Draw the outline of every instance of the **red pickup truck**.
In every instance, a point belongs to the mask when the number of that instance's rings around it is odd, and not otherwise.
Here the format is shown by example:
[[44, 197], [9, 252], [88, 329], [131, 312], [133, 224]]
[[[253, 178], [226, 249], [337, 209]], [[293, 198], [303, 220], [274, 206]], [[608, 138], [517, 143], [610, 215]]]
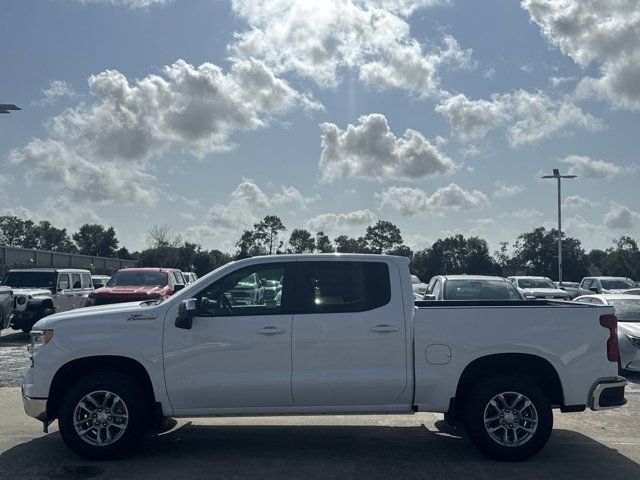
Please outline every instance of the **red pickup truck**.
[[183, 274], [179, 269], [167, 268], [130, 268], [117, 271], [111, 278], [106, 286], [93, 291], [89, 296], [86, 306], [101, 305], [155, 299], [164, 299], [183, 288], [186, 283]]

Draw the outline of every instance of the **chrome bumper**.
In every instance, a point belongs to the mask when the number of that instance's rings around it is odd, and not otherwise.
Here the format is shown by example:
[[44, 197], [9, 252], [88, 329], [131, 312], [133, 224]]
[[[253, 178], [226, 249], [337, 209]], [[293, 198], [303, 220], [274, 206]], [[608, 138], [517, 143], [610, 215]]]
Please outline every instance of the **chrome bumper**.
[[25, 412], [28, 416], [35, 418], [43, 422], [43, 423], [47, 423], [47, 416], [46, 412], [47, 408], [47, 399], [35, 398], [31, 398], [27, 396], [23, 392], [23, 404]]
[[609, 409], [625, 405], [628, 402], [624, 396], [624, 388], [627, 384], [627, 380], [621, 377], [615, 377], [610, 379], [602, 379], [597, 381], [592, 388], [592, 393], [590, 397], [590, 402], [589, 407], [594, 411]]

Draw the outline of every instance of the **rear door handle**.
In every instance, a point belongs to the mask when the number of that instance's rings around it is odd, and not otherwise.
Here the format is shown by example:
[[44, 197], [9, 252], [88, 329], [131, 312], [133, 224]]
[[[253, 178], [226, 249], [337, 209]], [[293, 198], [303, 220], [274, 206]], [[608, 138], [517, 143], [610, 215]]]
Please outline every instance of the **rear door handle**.
[[257, 330], [258, 335], [259, 334], [266, 335], [272, 335], [283, 334], [287, 332], [287, 330], [283, 328], [279, 328], [271, 326], [267, 327]]
[[389, 325], [383, 324], [385, 325], [378, 325], [370, 328], [370, 331], [375, 332], [382, 333], [386, 333], [395, 332], [399, 331], [399, 328], [395, 326]]

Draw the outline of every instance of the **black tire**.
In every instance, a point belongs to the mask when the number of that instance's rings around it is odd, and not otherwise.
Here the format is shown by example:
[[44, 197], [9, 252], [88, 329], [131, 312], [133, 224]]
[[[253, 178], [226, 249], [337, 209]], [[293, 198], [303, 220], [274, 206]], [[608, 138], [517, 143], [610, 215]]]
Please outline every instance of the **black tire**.
[[[139, 446], [142, 437], [150, 426], [151, 412], [151, 406], [140, 386], [130, 377], [119, 372], [111, 371], [98, 371], [79, 380], [70, 387], [62, 399], [58, 414], [59, 430], [66, 445], [74, 452], [84, 458], [92, 460], [99, 460], [119, 458], [131, 453]], [[118, 396], [124, 402], [128, 416], [128, 423], [120, 437], [111, 444], [99, 446], [88, 443], [77, 432], [74, 423], [74, 418], [76, 407], [85, 396], [95, 391], [108, 391]]]
[[[519, 461], [527, 459], [542, 450], [548, 441], [553, 428], [553, 416], [550, 403], [545, 394], [534, 381], [529, 379], [509, 376], [500, 376], [476, 383], [470, 390], [464, 403], [463, 421], [465, 429], [469, 438], [476, 447], [488, 456], [496, 460], [505, 461]], [[511, 393], [520, 394], [530, 401], [534, 408], [537, 415], [537, 422], [534, 433], [528, 434], [524, 428], [532, 429], [531, 414], [531, 406], [524, 414], [519, 410], [515, 422], [501, 427], [496, 423], [504, 423], [504, 419], [494, 421], [491, 426], [497, 425], [496, 436], [508, 436], [502, 443], [492, 437], [485, 425], [485, 412], [498, 412], [498, 408], [494, 410], [490, 403], [497, 395], [508, 392], [507, 400], [515, 398]], [[508, 427], [515, 424], [517, 440], [524, 442], [520, 445], [513, 445], [513, 438], [514, 430]], [[514, 410], [507, 407], [506, 415], [512, 418]], [[522, 399], [517, 408], [526, 403]]]

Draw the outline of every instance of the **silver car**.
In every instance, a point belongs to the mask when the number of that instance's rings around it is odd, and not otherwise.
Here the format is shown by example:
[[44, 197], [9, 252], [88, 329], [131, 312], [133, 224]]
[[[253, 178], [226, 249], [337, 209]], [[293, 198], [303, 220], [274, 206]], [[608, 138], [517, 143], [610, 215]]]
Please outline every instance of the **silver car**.
[[570, 300], [570, 294], [556, 286], [550, 278], [539, 276], [514, 276], [506, 278], [515, 285], [523, 296], [527, 297], [531, 296], [533, 297], [547, 299], [566, 300]]
[[619, 365], [621, 370], [640, 372], [640, 295], [618, 294], [599, 294], [597, 295], [587, 295], [576, 298], [575, 301], [583, 303], [587, 303], [599, 305], [610, 305], [614, 307], [618, 322], [619, 358]]

